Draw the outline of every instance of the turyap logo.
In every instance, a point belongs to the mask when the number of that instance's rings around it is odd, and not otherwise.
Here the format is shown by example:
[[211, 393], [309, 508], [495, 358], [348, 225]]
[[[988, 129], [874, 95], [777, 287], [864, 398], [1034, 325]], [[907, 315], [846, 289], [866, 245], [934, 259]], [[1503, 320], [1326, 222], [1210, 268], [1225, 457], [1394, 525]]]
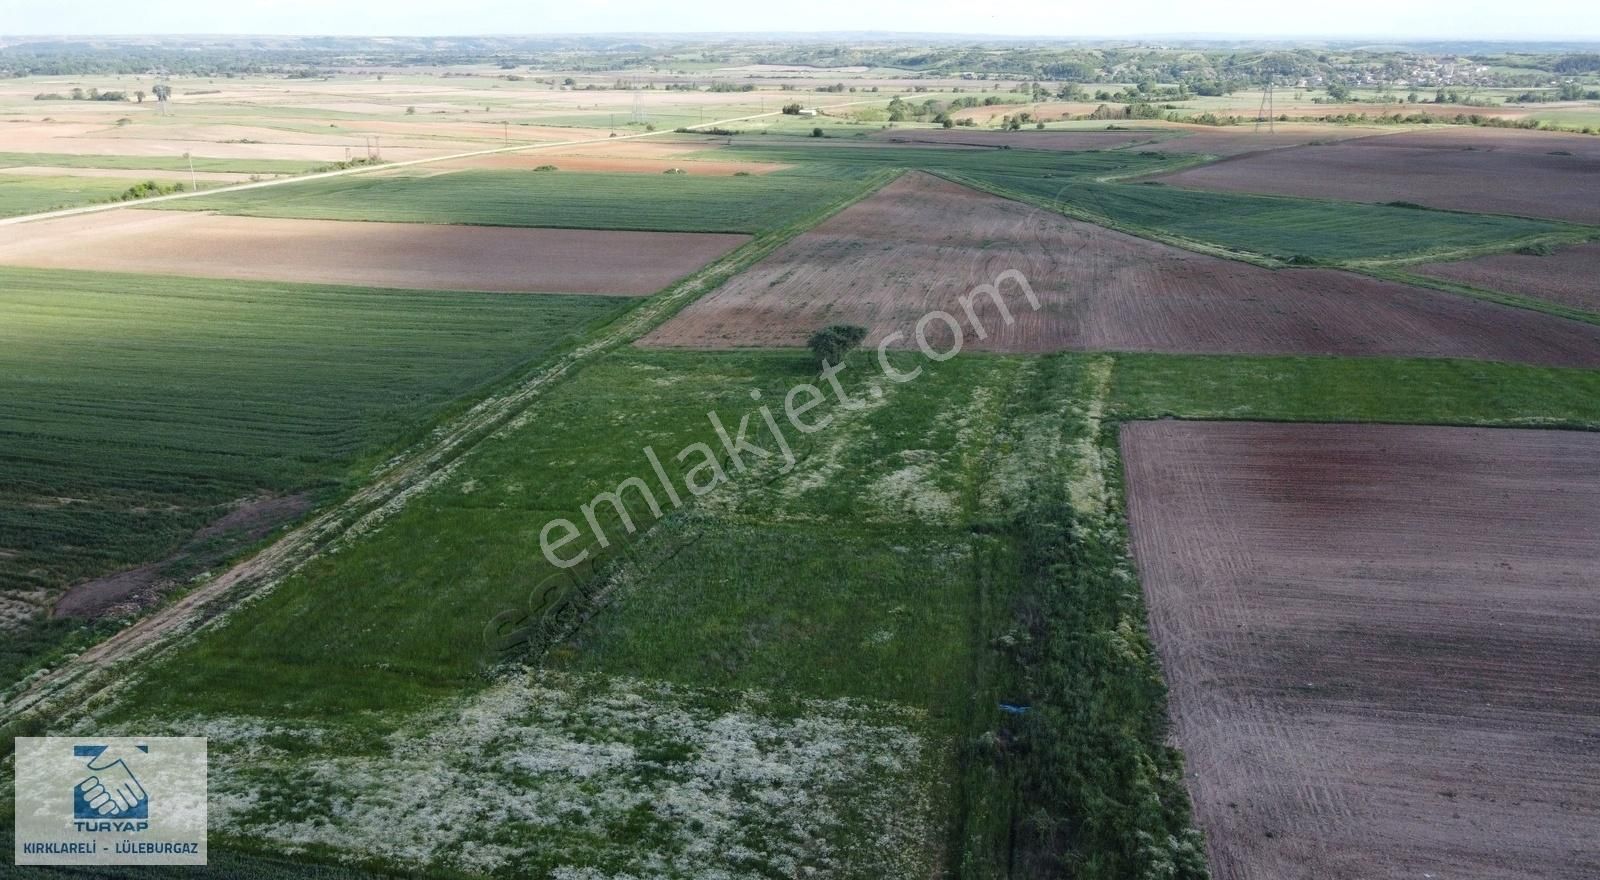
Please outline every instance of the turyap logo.
[[[128, 763], [128, 754], [121, 750], [114, 750], [105, 745], [76, 745], [73, 749], [74, 757], [87, 760], [87, 769], [93, 772], [74, 787], [73, 814], [76, 820], [95, 820], [110, 818], [127, 822], [149, 819], [149, 796]], [[135, 754], [149, 754], [148, 744], [137, 744]], [[132, 832], [145, 828], [123, 828]]]
[[94, 738], [41, 737], [16, 739], [15, 833], [15, 863], [21, 865], [138, 865], [206, 864], [206, 740], [194, 737]]

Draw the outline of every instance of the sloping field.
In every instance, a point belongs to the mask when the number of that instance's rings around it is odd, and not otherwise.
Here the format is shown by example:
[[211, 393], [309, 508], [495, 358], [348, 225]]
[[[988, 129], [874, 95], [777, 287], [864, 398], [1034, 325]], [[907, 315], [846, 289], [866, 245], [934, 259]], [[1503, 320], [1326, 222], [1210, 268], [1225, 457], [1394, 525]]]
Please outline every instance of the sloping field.
[[1122, 428], [1133, 544], [1169, 686], [1176, 739], [1187, 755], [1187, 778], [1217, 880], [1349, 877], [1590, 878], [1600, 871], [1592, 830], [1600, 823], [1600, 754], [1592, 734], [1600, 720], [1600, 642], [1594, 637], [1600, 602], [1591, 578], [1600, 561], [1599, 435], [1578, 432], [1396, 426], [1165, 422], [1129, 423]]
[[743, 235], [520, 228], [257, 218], [178, 212], [126, 210], [24, 224], [10, 231], [0, 246], [0, 264], [41, 268], [109, 270], [168, 275], [436, 290], [650, 294], [747, 241]]
[[1343, 144], [1305, 147], [1245, 155], [1181, 171], [1163, 178], [1167, 182], [1206, 189], [1376, 202], [1405, 201], [1442, 209], [1538, 217], [1591, 224], [1600, 222], [1600, 202], [1593, 195], [1600, 183], [1600, 157], [1557, 155], [1516, 150], [1444, 150], [1427, 147], [1387, 147], [1388, 137], [1366, 146]]
[[[975, 301], [988, 335], [980, 340], [969, 323], [962, 332], [968, 349], [1019, 352], [1075, 350], [1449, 356], [1573, 366], [1600, 365], [1600, 327], [1446, 294], [1328, 270], [1271, 270], [1192, 253], [1042, 212], [922, 173], [911, 173], [794, 240], [644, 337], [644, 345], [711, 348], [802, 345], [813, 331], [831, 323], [854, 323], [870, 328], [869, 346], [898, 330], [898, 347], [915, 347], [914, 325], [933, 309], [964, 317], [958, 298], [1012, 268], [1028, 277], [1043, 307], [1035, 312], [1014, 287], [1003, 291], [1016, 322], [1007, 327], [988, 297]], [[934, 320], [927, 335], [937, 351], [949, 349], [951, 333], [946, 322]]]
[[1562, 249], [1551, 255], [1498, 254], [1464, 261], [1429, 264], [1411, 269], [1423, 275], [1491, 290], [1522, 295], [1600, 313], [1600, 242], [1592, 242]]

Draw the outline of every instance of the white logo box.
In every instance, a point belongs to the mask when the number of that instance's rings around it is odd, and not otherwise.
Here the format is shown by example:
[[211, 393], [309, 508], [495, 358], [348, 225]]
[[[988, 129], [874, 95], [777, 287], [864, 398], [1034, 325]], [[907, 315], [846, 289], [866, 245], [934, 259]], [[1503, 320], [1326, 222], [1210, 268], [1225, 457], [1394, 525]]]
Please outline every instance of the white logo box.
[[35, 737], [15, 739], [15, 865], [202, 865], [206, 863], [207, 783], [207, 743], [203, 737]]

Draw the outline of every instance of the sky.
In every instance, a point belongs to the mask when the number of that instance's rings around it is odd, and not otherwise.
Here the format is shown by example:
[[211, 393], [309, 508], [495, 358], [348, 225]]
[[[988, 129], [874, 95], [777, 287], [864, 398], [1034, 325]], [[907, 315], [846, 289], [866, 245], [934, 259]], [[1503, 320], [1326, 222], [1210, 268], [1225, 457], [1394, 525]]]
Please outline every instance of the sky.
[[1397, 3], [1390, 0], [1346, 0], [1336, 3], [1291, 3], [1284, 0], [1205, 3], [1181, 0], [1070, 3], [1059, 0], [1011, 0], [1004, 2], [813, 0], [787, 3], [725, 0], [578, 0], [555, 4], [540, 0], [381, 0], [364, 4], [347, 0], [114, 0], [0, 0], [0, 35], [229, 34], [322, 35], [470, 35], [491, 34], [876, 31], [1073, 37], [1080, 36], [1193, 35], [1284, 37], [1387, 37], [1413, 39], [1600, 39], [1600, 4], [1590, 0], [1522, 0], [1514, 5], [1431, 1]]

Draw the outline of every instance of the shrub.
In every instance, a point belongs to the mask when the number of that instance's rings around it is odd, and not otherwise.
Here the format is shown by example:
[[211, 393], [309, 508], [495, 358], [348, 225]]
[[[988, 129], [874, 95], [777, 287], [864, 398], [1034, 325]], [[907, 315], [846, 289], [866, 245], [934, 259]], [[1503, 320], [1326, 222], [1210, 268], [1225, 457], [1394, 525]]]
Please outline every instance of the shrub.
[[558, 170], [558, 166], [551, 164], [544, 164], [532, 169], [536, 172], [553, 172]]
[[836, 324], [823, 328], [812, 335], [807, 344], [822, 367], [841, 362], [845, 355], [858, 346], [868, 335], [867, 329], [856, 325]]

